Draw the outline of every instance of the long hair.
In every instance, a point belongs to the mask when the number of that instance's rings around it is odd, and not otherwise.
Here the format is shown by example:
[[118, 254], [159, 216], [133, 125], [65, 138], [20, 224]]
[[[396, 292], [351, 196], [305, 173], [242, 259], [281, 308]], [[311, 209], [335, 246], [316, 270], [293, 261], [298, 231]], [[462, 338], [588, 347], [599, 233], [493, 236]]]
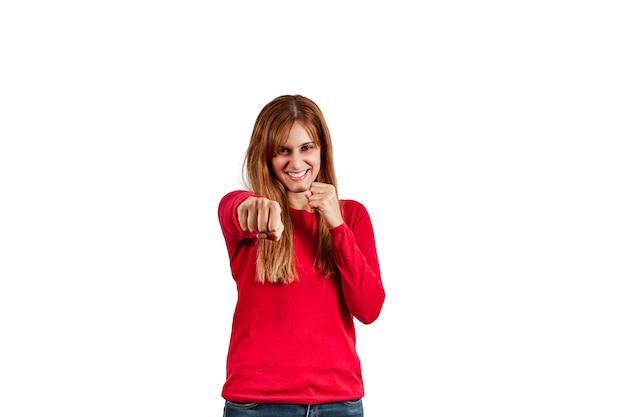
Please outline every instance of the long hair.
[[[300, 95], [281, 95], [265, 105], [257, 117], [243, 164], [243, 180], [246, 187], [252, 192], [278, 202], [280, 206], [284, 230], [279, 241], [257, 239], [256, 279], [261, 282], [288, 283], [298, 279], [295, 265], [293, 227], [287, 196], [287, 191], [274, 175], [271, 166], [271, 159], [278, 153], [281, 146], [286, 140], [295, 121], [301, 123], [315, 143], [321, 150], [321, 167], [316, 181], [331, 184], [337, 189], [330, 133], [322, 112], [312, 100]], [[318, 247], [314, 266], [328, 276], [335, 275], [337, 269], [332, 257], [330, 235], [328, 228], [318, 213], [317, 220], [319, 236]]]

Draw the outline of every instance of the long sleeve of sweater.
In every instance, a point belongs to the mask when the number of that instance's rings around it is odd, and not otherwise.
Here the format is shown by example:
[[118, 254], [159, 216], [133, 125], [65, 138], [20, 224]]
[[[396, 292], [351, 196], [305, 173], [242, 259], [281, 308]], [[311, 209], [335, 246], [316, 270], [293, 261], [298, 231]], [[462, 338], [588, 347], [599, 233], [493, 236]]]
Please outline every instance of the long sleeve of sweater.
[[343, 200], [344, 224], [331, 229], [332, 248], [334, 260], [339, 270], [342, 288], [347, 306], [356, 319], [365, 324], [372, 323], [379, 316], [385, 297], [377, 254], [373, 229], [369, 214], [363, 205], [353, 200]]

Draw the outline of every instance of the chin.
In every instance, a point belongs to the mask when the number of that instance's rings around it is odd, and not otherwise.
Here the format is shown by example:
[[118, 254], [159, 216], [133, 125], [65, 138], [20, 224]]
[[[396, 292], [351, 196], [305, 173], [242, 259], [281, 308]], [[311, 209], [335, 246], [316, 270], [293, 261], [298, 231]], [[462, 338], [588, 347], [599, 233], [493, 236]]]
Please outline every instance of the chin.
[[300, 185], [289, 187], [288, 190], [293, 193], [300, 193], [308, 191], [310, 187], [310, 185], [306, 185], [302, 184], [304, 185]]

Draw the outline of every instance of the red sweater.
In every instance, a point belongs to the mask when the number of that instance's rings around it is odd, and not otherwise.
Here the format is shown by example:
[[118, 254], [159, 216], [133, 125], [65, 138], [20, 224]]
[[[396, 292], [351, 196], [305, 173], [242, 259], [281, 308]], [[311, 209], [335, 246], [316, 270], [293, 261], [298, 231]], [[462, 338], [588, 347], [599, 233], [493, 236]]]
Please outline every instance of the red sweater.
[[244, 233], [238, 224], [236, 210], [239, 204], [254, 194], [244, 191], [235, 191], [224, 196], [219, 205], [218, 215], [230, 260], [232, 274], [236, 284], [238, 296], [233, 318], [231, 338], [227, 357], [226, 378], [222, 393], [224, 399], [234, 401], [268, 403], [292, 403], [309, 404], [349, 400], [362, 397], [364, 393], [360, 362], [356, 349], [354, 318], [366, 324], [373, 322], [379, 315], [385, 297], [370, 218], [364, 206], [354, 200], [340, 200], [345, 223], [331, 230], [332, 253], [340, 275], [335, 277], [324, 276], [313, 266], [317, 247], [317, 218], [315, 213], [302, 210], [289, 209], [294, 225], [294, 247], [298, 280], [288, 284], [259, 283], [255, 278], [256, 242], [255, 233]]

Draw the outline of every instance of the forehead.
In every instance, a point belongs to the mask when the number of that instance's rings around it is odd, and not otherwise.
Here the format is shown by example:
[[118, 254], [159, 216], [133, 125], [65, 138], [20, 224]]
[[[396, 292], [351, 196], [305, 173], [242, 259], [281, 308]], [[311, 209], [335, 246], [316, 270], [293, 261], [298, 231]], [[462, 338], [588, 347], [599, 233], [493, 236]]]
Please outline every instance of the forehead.
[[311, 142], [318, 143], [317, 137], [310, 127], [298, 121], [295, 121], [281, 142], [281, 146], [297, 146], [306, 143]]

